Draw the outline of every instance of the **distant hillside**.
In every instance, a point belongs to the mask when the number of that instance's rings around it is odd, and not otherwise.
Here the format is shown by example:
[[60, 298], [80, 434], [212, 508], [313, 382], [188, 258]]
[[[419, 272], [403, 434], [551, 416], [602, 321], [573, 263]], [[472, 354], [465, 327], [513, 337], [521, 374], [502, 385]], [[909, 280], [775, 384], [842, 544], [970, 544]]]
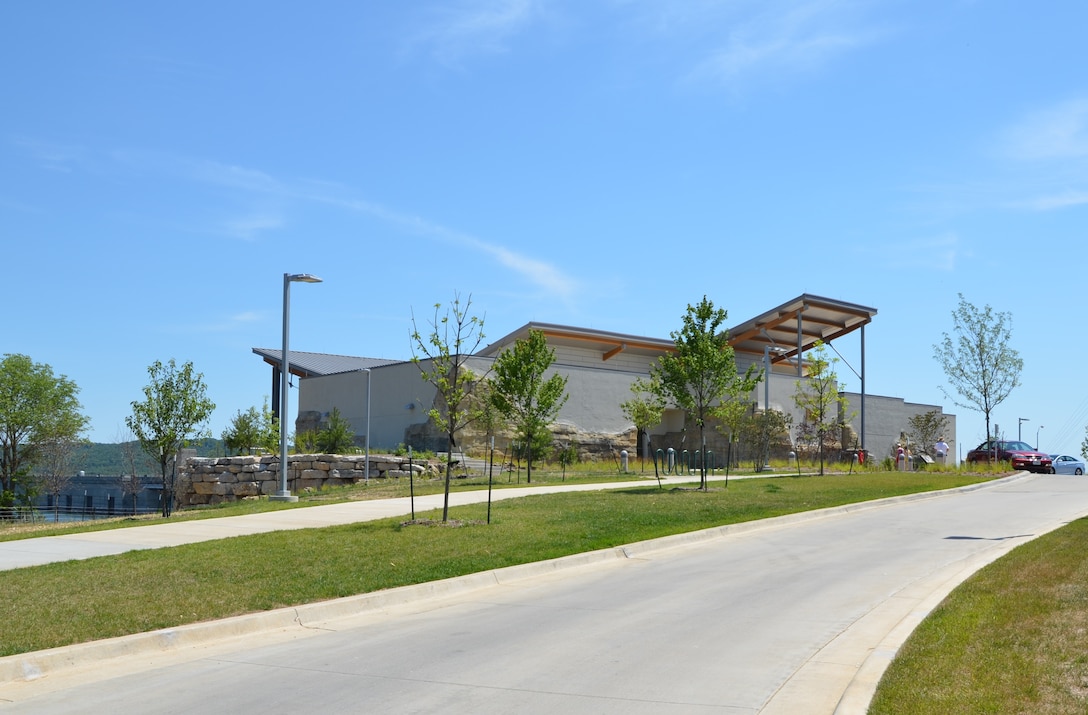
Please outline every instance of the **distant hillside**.
[[[133, 469], [127, 463], [135, 460], [136, 467], [135, 471], [139, 474], [158, 474], [158, 462], [152, 460], [141, 450], [138, 441], [126, 443], [93, 443], [80, 446], [73, 457], [73, 471], [77, 473], [81, 471], [89, 475], [120, 475], [129, 473]], [[190, 446], [197, 450], [198, 456], [223, 456], [227, 453], [221, 439], [205, 439]], [[126, 459], [126, 452], [133, 455], [132, 459]]]

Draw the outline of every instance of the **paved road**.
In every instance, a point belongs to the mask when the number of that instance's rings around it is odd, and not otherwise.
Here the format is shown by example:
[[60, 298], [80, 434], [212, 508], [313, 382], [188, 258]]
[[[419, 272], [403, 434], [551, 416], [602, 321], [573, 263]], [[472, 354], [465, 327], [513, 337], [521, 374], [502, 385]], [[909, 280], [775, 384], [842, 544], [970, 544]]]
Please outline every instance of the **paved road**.
[[[443, 595], [421, 600], [388, 594], [368, 610], [291, 609], [297, 625], [179, 648], [135, 651], [135, 655], [0, 688], [0, 713], [140, 712], [145, 713], [445, 712], [462, 713], [646, 713], [807, 714], [864, 712], [873, 685], [902, 640], [946, 592], [980, 567], [1019, 544], [1088, 513], [1088, 478], [1024, 476], [939, 497], [833, 510], [818, 518], [789, 518], [727, 531], [713, 539], [679, 538], [663, 543], [635, 545], [566, 569], [517, 569], [459, 582]], [[162, 642], [185, 639], [184, 629], [159, 635]]]

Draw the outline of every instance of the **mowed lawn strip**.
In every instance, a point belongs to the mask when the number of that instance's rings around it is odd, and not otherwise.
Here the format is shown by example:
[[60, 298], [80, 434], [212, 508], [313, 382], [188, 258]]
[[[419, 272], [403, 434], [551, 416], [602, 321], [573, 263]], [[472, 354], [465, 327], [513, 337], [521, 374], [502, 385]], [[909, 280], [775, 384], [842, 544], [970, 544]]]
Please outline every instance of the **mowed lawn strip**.
[[869, 711], [870, 715], [967, 715], [987, 713], [1082, 714], [1088, 711], [1088, 520], [1081, 519], [1020, 546], [1002, 558], [979, 571], [950, 594], [911, 635], [885, 673]]
[[[727, 486], [713, 481], [710, 490], [642, 488], [533, 496], [493, 503], [491, 525], [485, 523], [487, 503], [456, 507], [449, 516], [461, 526], [406, 524], [401, 518], [327, 528], [277, 532], [7, 571], [0, 575], [7, 618], [0, 620], [0, 656], [20, 653], [375, 591], [605, 548], [683, 532], [886, 497], [957, 487], [989, 479], [978, 475], [909, 473], [889, 473], [735, 480]], [[436, 519], [438, 512], [416, 517]]]

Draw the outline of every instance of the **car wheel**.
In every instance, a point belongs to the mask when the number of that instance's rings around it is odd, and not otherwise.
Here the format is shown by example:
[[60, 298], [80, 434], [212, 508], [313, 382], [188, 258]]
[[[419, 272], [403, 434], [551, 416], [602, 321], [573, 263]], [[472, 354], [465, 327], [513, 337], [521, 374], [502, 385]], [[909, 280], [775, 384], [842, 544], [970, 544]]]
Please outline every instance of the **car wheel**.
[[1083, 470], [1079, 468], [1078, 467], [1075, 471], [1075, 475], [1081, 475], [1083, 474]]

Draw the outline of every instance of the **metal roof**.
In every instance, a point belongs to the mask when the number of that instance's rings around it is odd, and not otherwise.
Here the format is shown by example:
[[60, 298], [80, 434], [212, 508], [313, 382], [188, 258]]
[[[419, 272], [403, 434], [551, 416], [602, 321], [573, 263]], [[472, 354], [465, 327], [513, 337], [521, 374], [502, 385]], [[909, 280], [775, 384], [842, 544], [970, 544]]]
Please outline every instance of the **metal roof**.
[[762, 353], [767, 345], [778, 349], [771, 356], [772, 362], [787, 360], [811, 348], [817, 340], [828, 343], [868, 324], [877, 313], [877, 309], [809, 294], [804, 294], [737, 326], [729, 331], [730, 341], [736, 352]]
[[531, 330], [543, 333], [547, 339], [549, 345], [557, 345], [577, 347], [595, 347], [601, 350], [603, 360], [607, 360], [620, 352], [626, 352], [656, 356], [673, 349], [675, 343], [670, 339], [660, 339], [586, 328], [581, 328], [547, 323], [531, 322], [492, 343], [476, 354], [481, 356], [494, 357], [517, 340], [526, 338]]
[[[736, 352], [761, 355], [767, 345], [777, 349], [769, 355], [773, 363], [788, 360], [810, 349], [817, 340], [828, 343], [869, 323], [877, 313], [877, 309], [809, 294], [804, 294], [729, 330], [729, 341]], [[672, 338], [654, 338], [594, 329], [547, 323], [530, 322], [478, 351], [476, 355], [483, 357], [494, 357], [517, 340], [527, 337], [531, 329], [544, 333], [549, 344], [579, 347], [597, 347], [605, 361], [622, 352], [639, 354], [654, 357], [675, 349]], [[328, 375], [401, 363], [406, 361], [290, 351], [290, 372], [301, 377]], [[280, 365], [281, 349], [253, 348], [253, 352], [263, 357], [266, 362], [275, 367]]]
[[[291, 374], [304, 378], [327, 375], [380, 367], [405, 361], [335, 355], [288, 350], [289, 367]], [[253, 348], [252, 351], [263, 358], [265, 362], [277, 368], [281, 366], [282, 348]]]

